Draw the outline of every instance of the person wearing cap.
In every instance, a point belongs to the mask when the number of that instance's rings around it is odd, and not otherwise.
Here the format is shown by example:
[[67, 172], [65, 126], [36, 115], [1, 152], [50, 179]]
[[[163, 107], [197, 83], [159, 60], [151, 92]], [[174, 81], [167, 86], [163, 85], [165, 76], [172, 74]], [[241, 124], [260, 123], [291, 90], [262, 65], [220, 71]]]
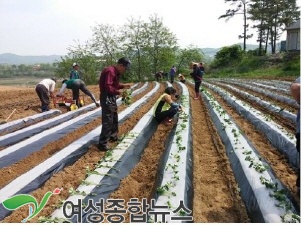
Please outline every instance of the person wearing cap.
[[102, 129], [99, 138], [98, 147], [100, 151], [105, 151], [109, 150], [107, 145], [108, 141], [113, 141], [113, 142], [118, 140], [118, 121], [117, 104], [116, 102], [117, 96], [121, 94], [120, 89], [127, 89], [131, 86], [126, 84], [121, 84], [119, 81], [121, 76], [128, 70], [131, 64], [130, 60], [124, 57], [123, 57], [118, 60], [116, 65], [114, 65], [104, 68], [101, 73], [99, 78], [100, 98], [100, 104], [102, 108]]
[[54, 96], [54, 92], [57, 79], [55, 78], [47, 79], [49, 78], [45, 79], [44, 79], [37, 84], [35, 88], [35, 90], [41, 102], [41, 108], [42, 112], [49, 111], [49, 104], [50, 102], [49, 95], [52, 99]]
[[177, 103], [175, 102], [178, 98], [179, 97], [177, 94], [176, 89], [170, 86], [166, 88], [163, 94], [159, 97], [154, 106], [153, 116], [157, 121], [158, 123], [162, 123], [166, 125], [172, 124], [172, 119], [176, 114], [177, 113], [182, 110], [181, 106]]
[[70, 79], [82, 79], [80, 78], [79, 69], [79, 65], [77, 63], [73, 63], [72, 68], [73, 66], [73, 68], [70, 73]]
[[89, 96], [96, 105], [96, 107], [99, 107], [99, 102], [98, 104], [94, 96], [88, 89], [83, 81], [79, 79], [68, 79], [70, 80], [64, 79], [62, 82], [62, 86], [60, 90], [56, 95], [57, 96], [63, 96], [64, 91], [66, 88], [72, 90], [73, 99], [76, 103], [77, 106], [80, 107], [82, 106], [79, 100], [79, 90], [80, 90], [85, 94]]

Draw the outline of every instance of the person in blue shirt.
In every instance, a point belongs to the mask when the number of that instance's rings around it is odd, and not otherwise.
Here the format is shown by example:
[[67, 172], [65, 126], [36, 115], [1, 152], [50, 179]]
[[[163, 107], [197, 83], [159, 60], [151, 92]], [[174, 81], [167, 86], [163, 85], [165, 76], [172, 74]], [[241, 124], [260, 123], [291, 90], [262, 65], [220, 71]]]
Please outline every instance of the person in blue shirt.
[[79, 65], [77, 63], [73, 63], [73, 68], [70, 73], [70, 79], [81, 79], [79, 72]]
[[[296, 140], [296, 149], [298, 152], [300, 154], [300, 77], [299, 77], [291, 84], [290, 89], [292, 97], [294, 98], [299, 105], [299, 108], [297, 113], [296, 124], [296, 134], [295, 132]], [[299, 156], [299, 167], [298, 176], [296, 182], [297, 189], [297, 193], [300, 197], [300, 155]]]

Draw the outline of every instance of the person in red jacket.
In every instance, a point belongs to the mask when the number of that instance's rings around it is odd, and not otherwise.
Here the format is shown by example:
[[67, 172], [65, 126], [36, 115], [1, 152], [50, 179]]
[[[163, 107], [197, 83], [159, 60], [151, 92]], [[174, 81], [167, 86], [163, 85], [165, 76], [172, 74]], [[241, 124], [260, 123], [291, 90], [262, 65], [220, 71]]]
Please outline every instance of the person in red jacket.
[[119, 80], [122, 74], [124, 74], [131, 64], [130, 60], [122, 56], [118, 61], [116, 65], [109, 66], [102, 70], [99, 80], [100, 96], [100, 104], [102, 108], [102, 129], [99, 138], [98, 147], [100, 151], [105, 151], [109, 150], [107, 143], [109, 141], [118, 141], [118, 120], [117, 105], [116, 100], [117, 96], [121, 94], [120, 89], [127, 89], [131, 86], [127, 84], [120, 84]]

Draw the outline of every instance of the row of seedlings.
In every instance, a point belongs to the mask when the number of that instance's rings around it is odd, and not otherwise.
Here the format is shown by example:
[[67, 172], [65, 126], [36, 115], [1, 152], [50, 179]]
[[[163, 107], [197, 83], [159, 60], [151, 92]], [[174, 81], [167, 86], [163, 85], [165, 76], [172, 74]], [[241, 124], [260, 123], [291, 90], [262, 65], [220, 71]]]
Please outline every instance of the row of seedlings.
[[[39, 151], [41, 148], [49, 143], [59, 139], [76, 129], [88, 123], [101, 116], [102, 111], [101, 107], [94, 109], [96, 110], [89, 111], [86, 109], [91, 109], [91, 107], [95, 107], [94, 103], [85, 107], [87, 112], [88, 113], [80, 114], [76, 113], [76, 111], [81, 111], [81, 107], [79, 110], [71, 111], [65, 114], [58, 116], [58, 118], [54, 118], [26, 128], [1, 137], [0, 138], [1, 147], [3, 145], [14, 144], [0, 151], [0, 168], [5, 167], [17, 162], [31, 154], [31, 153]], [[133, 96], [145, 90], [148, 84], [147, 84], [142, 87], [134, 92], [133, 91]], [[59, 125], [53, 127], [49, 129], [45, 127], [52, 126], [51, 123], [58, 123], [55, 121], [60, 121]], [[122, 103], [121, 98], [116, 101], [119, 105]], [[30, 137], [22, 141], [18, 141], [26, 137]], [[70, 119], [70, 116], [75, 118]], [[32, 136], [33, 133], [37, 135]], [[74, 115], [79, 115], [75, 117]]]
[[268, 102], [260, 98], [234, 87], [230, 85], [217, 82], [218, 85], [222, 87], [225, 87], [235, 92], [236, 93], [238, 93], [244, 97], [244, 99], [250, 100], [255, 103], [263, 107], [269, 111], [273, 113], [274, 113], [278, 114], [285, 119], [290, 121], [291, 123], [295, 123], [296, 119], [296, 115], [282, 108], [277, 105], [272, 103], [273, 102]]
[[[66, 166], [71, 164], [74, 162], [85, 153], [90, 145], [96, 143], [100, 132], [102, 125], [96, 128], [81, 138], [67, 146], [43, 162], [24, 174], [23, 174], [1, 189], [0, 190], [0, 203], [14, 195], [27, 193], [38, 188], [54, 174], [61, 170]], [[127, 118], [129, 118], [133, 112], [138, 109], [141, 105], [145, 103], [147, 99], [151, 97], [159, 88], [159, 84], [157, 82], [155, 88], [145, 95], [145, 96], [134, 103], [119, 114], [119, 122], [123, 121]], [[10, 213], [10, 211], [6, 210], [1, 203], [0, 208], [0, 219], [2, 219]], [[1, 165], [5, 163], [0, 161]]]
[[[5, 135], [0, 136], [0, 147], [6, 146], [8, 145], [12, 145], [25, 139], [33, 136], [53, 127], [58, 126], [59, 128], [55, 128], [49, 133], [57, 132], [57, 130], [62, 130], [62, 123], [69, 121], [70, 124], [75, 124], [79, 117], [85, 113], [86, 116], [81, 117], [89, 117], [89, 121], [96, 116], [89, 116], [95, 112], [97, 117], [101, 111], [101, 108], [96, 108], [94, 103], [87, 105], [82, 107], [77, 110], [71, 111], [68, 112], [47, 120], [43, 120], [43, 121], [27, 127]], [[34, 118], [39, 117], [37, 118], [42, 118], [46, 115], [51, 111], [42, 113], [26, 118], [28, 119], [26, 120], [38, 122]], [[146, 89], [149, 83], [145, 83], [145, 85], [139, 89], [134, 91], [132, 95], [136, 95], [140, 93]], [[116, 101], [119, 106], [121, 103], [121, 98]], [[90, 111], [96, 109], [96, 110], [92, 112]], [[135, 85], [131, 88], [133, 88], [137, 85]], [[88, 120], [84, 122], [89, 122]], [[67, 125], [68, 123], [64, 123]]]
[[283, 222], [300, 222], [300, 217], [297, 211], [287, 195], [287, 190], [274, 174], [270, 167], [260, 156], [257, 151], [233, 120], [222, 107], [208, 91], [204, 89], [202, 96], [209, 110], [212, 119], [225, 146], [231, 165], [235, 177], [240, 189], [242, 198], [245, 203], [249, 217], [254, 222], [280, 223]]
[[248, 84], [244, 84], [240, 81], [234, 81], [230, 79], [222, 79], [221, 82], [233, 84], [253, 91], [264, 95], [272, 99], [282, 102], [291, 106], [295, 108], [298, 108], [299, 106], [296, 102], [295, 100], [290, 97], [285, 96], [281, 95], [278, 93], [274, 93], [261, 88], [258, 88]]
[[298, 168], [298, 153], [295, 147], [296, 139], [294, 134], [290, 133], [280, 125], [271, 120], [270, 116], [268, 114], [264, 114], [254, 108], [245, 102], [238, 99], [223, 89], [216, 86], [205, 83], [204, 85], [216, 92], [230, 105], [241, 115], [255, 126], [256, 129], [262, 132], [275, 148], [279, 150], [288, 160], [291, 165], [295, 168]]
[[[105, 155], [98, 163], [95, 170], [86, 169], [87, 173], [86, 178], [76, 190], [69, 190], [70, 195], [64, 202], [61, 207], [55, 210], [49, 218], [41, 218], [41, 220], [54, 221], [88, 222], [102, 222], [104, 219], [103, 215], [96, 212], [92, 213], [85, 207], [97, 204], [100, 199], [107, 200], [108, 196], [119, 186], [121, 179], [128, 175], [132, 168], [138, 163], [142, 153], [150, 138], [157, 128], [157, 124], [152, 118], [152, 109], [142, 117], [137, 124], [123, 139], [114, 149], [107, 151]], [[156, 82], [156, 87], [149, 93], [139, 100], [141, 102], [145, 102], [159, 89], [159, 84]], [[73, 206], [75, 205], [80, 208], [75, 214], [73, 211]], [[132, 104], [128, 109], [140, 107], [137, 104]], [[123, 119], [122, 112], [118, 115]]]
[[158, 178], [156, 182], [158, 187], [157, 188], [152, 199], [154, 207], [149, 213], [149, 222], [192, 222], [193, 220], [191, 208], [192, 208], [193, 185], [192, 182], [192, 151], [191, 128], [191, 124], [189, 94], [187, 87], [183, 84], [178, 82], [181, 86], [182, 91], [181, 102], [182, 112], [179, 112], [177, 124], [175, 131], [166, 147], [165, 157], [162, 158], [157, 176]]

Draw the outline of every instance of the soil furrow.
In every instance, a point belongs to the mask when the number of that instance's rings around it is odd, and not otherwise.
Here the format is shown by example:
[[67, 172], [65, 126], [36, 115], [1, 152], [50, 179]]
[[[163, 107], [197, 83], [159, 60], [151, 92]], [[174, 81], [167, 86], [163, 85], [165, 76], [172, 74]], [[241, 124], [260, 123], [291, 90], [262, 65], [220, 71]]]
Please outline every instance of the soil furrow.
[[212, 123], [207, 109], [202, 99], [198, 100], [194, 100], [192, 96], [194, 96], [194, 88], [188, 84], [190, 94], [192, 119], [193, 157], [194, 160], [193, 165], [194, 181], [193, 179], [194, 193], [193, 206], [194, 222], [203, 223], [223, 222], [224, 223], [250, 222], [244, 205], [239, 195], [234, 176], [232, 172], [222, 143], [217, 132]]

